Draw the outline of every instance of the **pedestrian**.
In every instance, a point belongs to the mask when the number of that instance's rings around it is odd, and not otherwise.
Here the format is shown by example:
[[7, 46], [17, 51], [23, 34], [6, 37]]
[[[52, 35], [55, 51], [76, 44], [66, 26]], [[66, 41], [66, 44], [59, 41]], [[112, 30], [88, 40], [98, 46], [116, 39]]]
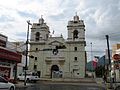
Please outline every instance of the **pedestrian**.
[[103, 80], [105, 84], [107, 81], [107, 77], [105, 73], [103, 76]]
[[113, 84], [115, 81], [115, 73], [112, 73], [111, 77], [112, 79]]

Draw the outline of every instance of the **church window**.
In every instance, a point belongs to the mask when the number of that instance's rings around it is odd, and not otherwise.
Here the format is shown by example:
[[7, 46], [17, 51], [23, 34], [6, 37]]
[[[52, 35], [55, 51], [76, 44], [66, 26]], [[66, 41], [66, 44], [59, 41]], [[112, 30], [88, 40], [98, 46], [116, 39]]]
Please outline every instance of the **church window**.
[[53, 49], [53, 54], [56, 55], [58, 54], [58, 49]]
[[77, 57], [74, 57], [74, 60], [77, 61]]
[[38, 51], [38, 48], [36, 48], [36, 51]]
[[40, 35], [40, 33], [38, 32], [36, 32], [36, 41], [39, 41]]
[[48, 39], [48, 34], [46, 34], [46, 39]]
[[37, 24], [37, 26], [40, 26], [40, 24]]
[[74, 40], [76, 38], [78, 38], [78, 30], [74, 30], [73, 35]]
[[34, 65], [34, 70], [38, 69], [37, 68], [37, 65]]
[[37, 57], [35, 57], [35, 60], [37, 60]]
[[74, 47], [74, 51], [77, 51], [77, 47]]

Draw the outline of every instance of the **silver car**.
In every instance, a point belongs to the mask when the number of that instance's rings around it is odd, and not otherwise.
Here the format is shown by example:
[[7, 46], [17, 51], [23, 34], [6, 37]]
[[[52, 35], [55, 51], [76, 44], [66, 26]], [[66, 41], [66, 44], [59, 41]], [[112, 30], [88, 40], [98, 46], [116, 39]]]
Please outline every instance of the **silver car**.
[[15, 85], [7, 81], [7, 80], [0, 76], [0, 90], [15, 90]]

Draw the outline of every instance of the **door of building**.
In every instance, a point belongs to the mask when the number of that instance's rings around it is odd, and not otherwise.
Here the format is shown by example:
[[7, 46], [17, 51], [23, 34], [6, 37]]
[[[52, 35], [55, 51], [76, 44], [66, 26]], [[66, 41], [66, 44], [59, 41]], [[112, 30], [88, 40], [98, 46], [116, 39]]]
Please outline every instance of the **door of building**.
[[52, 65], [51, 70], [51, 78], [56, 77], [57, 77], [57, 72], [59, 71], [59, 67], [56, 65]]

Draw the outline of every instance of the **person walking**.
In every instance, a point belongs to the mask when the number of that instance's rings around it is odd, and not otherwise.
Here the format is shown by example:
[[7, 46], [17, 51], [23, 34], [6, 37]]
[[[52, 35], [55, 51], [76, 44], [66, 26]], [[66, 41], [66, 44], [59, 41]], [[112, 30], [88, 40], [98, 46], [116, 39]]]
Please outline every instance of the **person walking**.
[[114, 82], [115, 84], [115, 73], [113, 72], [111, 76], [113, 84]]
[[103, 78], [104, 83], [108, 82], [107, 81], [107, 75], [105, 74], [104, 73]]

